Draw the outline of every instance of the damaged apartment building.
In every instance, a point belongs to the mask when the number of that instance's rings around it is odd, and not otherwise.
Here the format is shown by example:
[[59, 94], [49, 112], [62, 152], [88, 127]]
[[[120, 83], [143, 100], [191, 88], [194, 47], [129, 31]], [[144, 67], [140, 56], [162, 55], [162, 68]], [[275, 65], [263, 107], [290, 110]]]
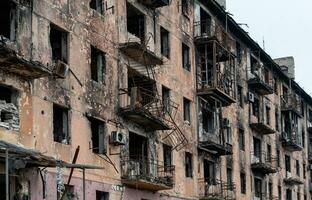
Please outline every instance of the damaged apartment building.
[[236, 199], [255, 200], [311, 200], [312, 142], [309, 136], [312, 131], [312, 98], [296, 83], [294, 75], [295, 63], [292, 57], [273, 59], [226, 13], [226, 1], [219, 0], [1, 0], [0, 5], [0, 169], [0, 199], [63, 200], [75, 199], [92, 200], [187, 200], [232, 200]]

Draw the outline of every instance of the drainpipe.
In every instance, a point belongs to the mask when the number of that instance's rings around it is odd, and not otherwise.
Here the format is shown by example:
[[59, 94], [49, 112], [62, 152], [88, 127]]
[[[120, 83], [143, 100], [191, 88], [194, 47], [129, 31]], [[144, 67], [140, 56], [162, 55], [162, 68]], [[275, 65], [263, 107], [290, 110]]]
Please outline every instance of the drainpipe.
[[9, 155], [9, 151], [7, 148], [5, 151], [5, 157], [6, 155], [5, 160], [5, 177], [6, 181], [5, 179], [6, 183], [6, 200], [9, 200], [9, 157], [8, 159]]

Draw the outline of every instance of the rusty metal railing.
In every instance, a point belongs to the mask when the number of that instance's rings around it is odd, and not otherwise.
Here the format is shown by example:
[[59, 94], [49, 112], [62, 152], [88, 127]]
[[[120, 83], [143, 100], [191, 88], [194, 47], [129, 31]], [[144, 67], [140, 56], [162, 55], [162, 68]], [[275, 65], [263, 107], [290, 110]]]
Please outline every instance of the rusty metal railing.
[[225, 199], [227, 200], [234, 199], [235, 195], [235, 184], [233, 183], [228, 183], [217, 179], [211, 178], [203, 178], [199, 179], [199, 194], [200, 198], [207, 199]]
[[282, 95], [281, 98], [281, 109], [284, 110], [293, 110], [299, 114], [301, 115], [302, 114], [301, 109], [301, 99], [298, 94], [292, 93], [290, 94]]
[[267, 165], [265, 166], [269, 167], [273, 169], [277, 169], [277, 158], [270, 153], [263, 151], [259, 151], [261, 152], [252, 152], [251, 155], [251, 164], [254, 165], [258, 164], [263, 165]]

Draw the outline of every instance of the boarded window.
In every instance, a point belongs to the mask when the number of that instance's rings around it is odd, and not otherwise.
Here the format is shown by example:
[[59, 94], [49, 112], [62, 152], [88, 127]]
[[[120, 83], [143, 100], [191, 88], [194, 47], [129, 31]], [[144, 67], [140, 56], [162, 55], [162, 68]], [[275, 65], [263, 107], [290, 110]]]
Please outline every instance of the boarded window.
[[100, 191], [96, 191], [96, 200], [109, 200], [109, 193], [107, 192]]
[[165, 29], [162, 27], [160, 28], [161, 36], [161, 54], [166, 57], [169, 58], [170, 58], [170, 49], [169, 36], [169, 32]]
[[188, 177], [193, 177], [193, 161], [192, 154], [188, 152], [185, 152], [185, 176]]
[[104, 154], [106, 153], [105, 134], [105, 125], [103, 121], [98, 120], [94, 118], [89, 118], [91, 129], [91, 133], [92, 133], [91, 137], [92, 143], [92, 149], [93, 153], [100, 154]]
[[240, 177], [241, 191], [242, 194], [246, 194], [246, 174], [244, 173], [240, 173]]
[[184, 121], [191, 122], [191, 104], [190, 100], [189, 100], [185, 98], [183, 98], [183, 102], [184, 114]]
[[190, 49], [187, 45], [183, 43], [182, 46], [182, 60], [183, 68], [189, 71], [191, 70], [190, 55]]
[[91, 76], [92, 80], [97, 81], [95, 82], [103, 83], [105, 82], [106, 64], [106, 60], [105, 53], [91, 46]]
[[68, 61], [68, 32], [67, 32], [56, 26], [52, 24], [50, 26], [50, 43], [52, 51], [52, 60], [55, 61], [59, 60], [65, 63], [69, 62]]
[[8, 39], [13, 40], [15, 40], [16, 35], [17, 17], [17, 9], [16, 5], [13, 1], [9, 0], [3, 0], [1, 1], [0, 2], [0, 23], [1, 25], [0, 30], [0, 34]]
[[101, 14], [104, 14], [104, 1], [102, 0], [91, 0], [90, 3], [90, 8], [94, 10], [95, 10]]
[[68, 144], [69, 144], [68, 117], [68, 109], [54, 104], [53, 107], [53, 129], [54, 141], [59, 143]]

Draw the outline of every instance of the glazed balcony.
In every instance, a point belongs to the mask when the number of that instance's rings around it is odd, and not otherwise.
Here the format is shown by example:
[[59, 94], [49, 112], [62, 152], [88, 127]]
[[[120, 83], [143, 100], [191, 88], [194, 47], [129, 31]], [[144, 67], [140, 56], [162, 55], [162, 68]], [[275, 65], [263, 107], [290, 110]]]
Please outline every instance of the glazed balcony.
[[174, 183], [175, 167], [173, 166], [166, 166], [161, 162], [152, 159], [144, 158], [137, 156], [131, 156], [126, 158], [122, 158], [121, 163], [121, 179], [122, 183], [128, 187], [143, 190], [155, 191], [172, 189], [174, 187]]
[[207, 179], [203, 178], [199, 180], [199, 199], [202, 200], [235, 200], [235, 184], [233, 183], [229, 183], [225, 182], [215, 179]]
[[12, 42], [1, 36], [0, 37], [0, 69], [9, 73], [15, 74], [23, 77], [27, 79], [35, 79], [52, 75], [52, 70], [48, 68], [48, 67], [37, 61], [34, 61], [26, 59], [21, 55], [20, 56], [18, 52], [15, 43]]
[[[129, 89], [121, 89], [119, 94], [121, 103], [119, 111], [120, 115], [129, 120], [143, 127], [149, 131], [160, 130], [170, 130], [171, 128], [168, 123], [166, 116], [164, 105], [161, 99], [159, 98], [152, 92], [143, 88], [133, 87]], [[170, 107], [174, 107], [173, 102], [170, 102], [170, 105], [165, 105]]]
[[272, 155], [265, 152], [260, 152], [258, 153], [252, 153], [251, 156], [251, 167], [253, 171], [261, 173], [266, 175], [269, 174], [276, 173], [277, 171], [277, 161], [276, 157], [273, 157]]
[[287, 185], [293, 186], [296, 185], [302, 185], [303, 183], [303, 182], [300, 178], [300, 177], [294, 175], [290, 172], [287, 171], [286, 173], [286, 177], [284, 179], [284, 183]]
[[227, 143], [222, 133], [219, 133], [219, 130], [215, 130], [212, 132], [210, 132], [201, 137], [199, 143], [199, 148], [206, 151], [215, 153], [218, 156], [229, 155], [233, 155], [232, 144]]
[[138, 2], [139, 2], [147, 7], [151, 8], [153, 9], [162, 7], [170, 5], [169, 4], [169, 0], [138, 0]]
[[302, 116], [301, 107], [301, 101], [300, 97], [296, 94], [292, 94], [294, 93], [290, 94], [289, 94], [281, 96], [281, 111], [284, 112], [289, 112], [289, 111], [294, 113], [300, 117]]
[[263, 79], [265, 78], [261, 78], [258, 76], [254, 76], [248, 80], [248, 86], [254, 90], [257, 93], [261, 95], [266, 95], [273, 94], [274, 90], [273, 89], [273, 85], [272, 81], [268, 80]]
[[283, 147], [288, 150], [291, 151], [301, 151], [302, 149], [302, 144], [299, 138], [299, 136], [297, 132], [292, 132], [294, 133], [288, 132], [283, 132], [281, 135], [281, 139]]

